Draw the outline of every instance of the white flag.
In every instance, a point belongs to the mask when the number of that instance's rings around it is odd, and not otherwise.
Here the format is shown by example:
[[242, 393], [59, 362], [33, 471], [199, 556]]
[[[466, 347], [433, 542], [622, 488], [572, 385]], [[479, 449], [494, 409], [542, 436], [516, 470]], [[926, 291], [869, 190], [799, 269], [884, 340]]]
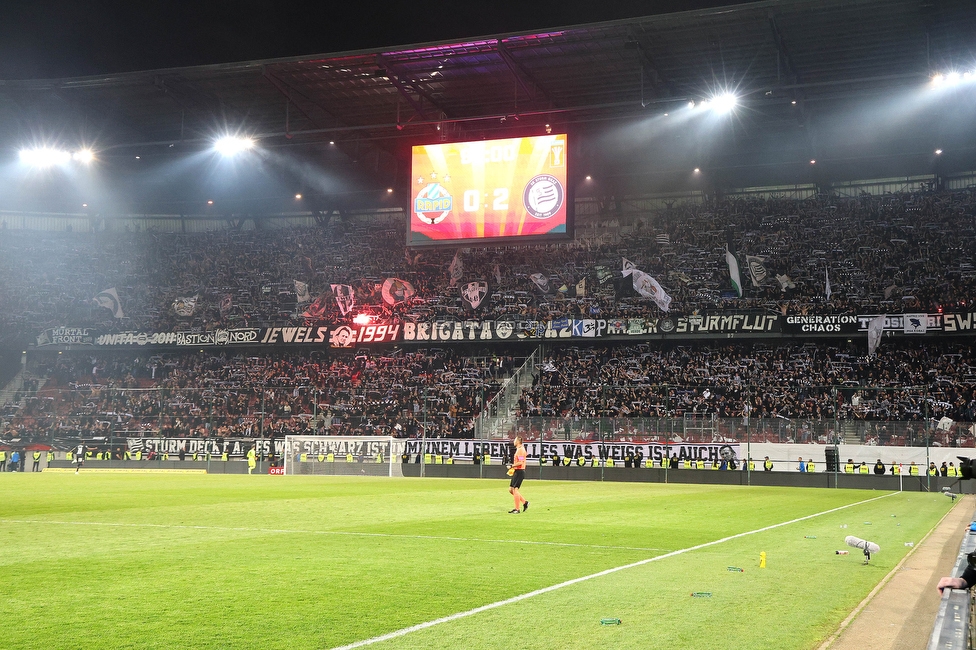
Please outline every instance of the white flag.
[[825, 267], [825, 292], [826, 300], [829, 301], [831, 296], [831, 288], [829, 278], [829, 268]]
[[761, 286], [768, 276], [767, 270], [763, 264], [764, 258], [754, 256], [746, 255], [747, 266], [749, 270], [750, 275], [753, 286], [757, 287]]
[[543, 293], [548, 293], [550, 288], [548, 278], [541, 273], [532, 273], [529, 277]]
[[784, 274], [778, 274], [775, 276], [781, 287], [781, 291], [785, 292], [789, 289], [795, 288], [795, 284], [788, 275]]
[[124, 315], [116, 288], [114, 287], [102, 291], [93, 298], [93, 301], [100, 306], [110, 310], [115, 318], [124, 318]]
[[307, 283], [296, 280], [293, 280], [294, 288], [296, 296], [296, 304], [302, 304], [311, 302], [311, 298], [308, 289]]
[[868, 356], [874, 355], [880, 342], [881, 337], [883, 333], [886, 315], [882, 314], [869, 321], [868, 326]]
[[729, 250], [726, 246], [726, 260], [729, 269], [730, 279], [734, 289], [738, 297], [742, 297], [742, 285], [741, 278], [737, 261], [734, 255]]
[[450, 287], [454, 287], [463, 277], [463, 263], [460, 257], [460, 248], [456, 253], [450, 264], [449, 269]]
[[668, 312], [672, 298], [668, 295], [660, 284], [651, 276], [637, 269], [631, 269], [634, 289], [641, 295], [652, 299], [662, 311]]
[[173, 308], [176, 314], [181, 317], [191, 317], [195, 311], [199, 298], [199, 294], [196, 294], [191, 297], [177, 297], [173, 303]]
[[636, 265], [632, 262], [625, 258], [622, 258], [622, 275], [625, 277], [629, 275], [636, 269]]

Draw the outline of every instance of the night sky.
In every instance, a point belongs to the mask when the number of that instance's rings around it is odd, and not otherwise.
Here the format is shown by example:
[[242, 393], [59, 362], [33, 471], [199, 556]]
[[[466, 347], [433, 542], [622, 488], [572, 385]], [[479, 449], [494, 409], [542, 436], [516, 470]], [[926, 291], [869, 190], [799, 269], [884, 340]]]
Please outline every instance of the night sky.
[[452, 2], [362, 1], [338, 3], [326, 0], [317, 2], [238, 0], [207, 1], [157, 0], [6, 0], [0, 13], [0, 79], [58, 78], [348, 51], [554, 27], [737, 4], [735, 0], [626, 0], [487, 2], [456, 0]]

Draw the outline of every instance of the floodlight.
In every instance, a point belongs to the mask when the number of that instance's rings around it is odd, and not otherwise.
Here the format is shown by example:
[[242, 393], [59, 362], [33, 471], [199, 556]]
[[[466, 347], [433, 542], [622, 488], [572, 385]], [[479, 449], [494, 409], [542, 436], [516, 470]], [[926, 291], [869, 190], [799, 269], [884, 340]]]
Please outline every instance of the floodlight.
[[34, 167], [49, 167], [67, 163], [70, 159], [70, 155], [68, 152], [45, 147], [40, 148], [26, 149], [19, 151], [19, 156], [22, 163]]
[[387, 188], [387, 193], [391, 193], [393, 192], [393, 188]]
[[687, 106], [690, 110], [691, 109], [695, 107], [695, 102], [692, 100], [688, 102]]
[[943, 151], [940, 147], [940, 149], [937, 149], [934, 151], [935, 155], [940, 155], [944, 152]]
[[224, 136], [215, 142], [214, 147], [216, 151], [225, 156], [230, 157], [239, 154], [254, 147], [254, 140], [250, 138], [246, 138], [235, 136]]
[[698, 174], [700, 173], [700, 168], [696, 167], [695, 169], [694, 167], [693, 173]]
[[302, 194], [298, 193], [296, 193], [294, 198], [297, 200], [301, 200], [302, 198]]
[[711, 102], [712, 110], [719, 114], [724, 114], [733, 110], [737, 104], [737, 97], [731, 93], [724, 93], [713, 98]]
[[931, 80], [934, 85], [938, 85], [942, 84], [945, 80], [945, 76], [940, 73], [936, 73]]
[[89, 163], [93, 161], [94, 157], [93, 152], [89, 149], [83, 149], [73, 153], [72, 158], [76, 161], [84, 163]]
[[961, 77], [960, 73], [956, 71], [952, 71], [946, 75], [946, 80], [950, 83], [958, 83]]

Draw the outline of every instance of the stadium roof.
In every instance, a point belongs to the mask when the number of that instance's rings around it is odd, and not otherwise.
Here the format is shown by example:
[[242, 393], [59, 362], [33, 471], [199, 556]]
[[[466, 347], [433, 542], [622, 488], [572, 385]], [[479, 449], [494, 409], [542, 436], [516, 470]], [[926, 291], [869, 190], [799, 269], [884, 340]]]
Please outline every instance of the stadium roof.
[[[583, 135], [592, 145], [578, 155], [587, 166], [614, 177], [617, 191], [628, 191], [656, 176], [669, 179], [692, 164], [723, 169], [725, 182], [743, 184], [764, 178], [782, 182], [783, 168], [818, 159], [855, 162], [860, 176], [918, 172], [924, 154], [946, 134], [945, 121], [878, 138], [856, 154], [851, 140], [835, 133], [834, 125], [870, 102], [922, 87], [936, 71], [976, 69], [976, 4], [969, 0], [770, 0], [765, 2], [449, 42], [279, 59], [53, 80], [0, 81], [0, 137], [12, 148], [51, 137], [93, 143], [101, 158], [162, 155], [205, 147], [223, 130], [251, 134], [267, 148], [282, 148], [314, 158], [318, 164], [366, 170], [377, 186], [408, 183], [409, 144], [538, 133], [546, 126]], [[617, 157], [613, 132], [728, 89], [738, 92], [742, 107], [728, 132], [671, 155], [680, 134]], [[956, 143], [957, 165], [974, 168], [972, 134]], [[346, 155], [329, 157], [333, 147]]]

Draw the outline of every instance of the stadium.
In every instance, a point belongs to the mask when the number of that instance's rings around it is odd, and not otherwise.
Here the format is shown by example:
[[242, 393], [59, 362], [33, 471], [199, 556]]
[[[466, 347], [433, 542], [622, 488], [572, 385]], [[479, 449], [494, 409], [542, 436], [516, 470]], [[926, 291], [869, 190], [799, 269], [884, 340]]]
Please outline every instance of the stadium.
[[976, 562], [973, 468], [976, 434], [976, 6], [965, 0], [767, 0], [457, 38], [230, 62], [0, 82], [0, 534], [4, 542], [3, 647], [558, 648], [972, 648], [969, 590], [936, 587]]

